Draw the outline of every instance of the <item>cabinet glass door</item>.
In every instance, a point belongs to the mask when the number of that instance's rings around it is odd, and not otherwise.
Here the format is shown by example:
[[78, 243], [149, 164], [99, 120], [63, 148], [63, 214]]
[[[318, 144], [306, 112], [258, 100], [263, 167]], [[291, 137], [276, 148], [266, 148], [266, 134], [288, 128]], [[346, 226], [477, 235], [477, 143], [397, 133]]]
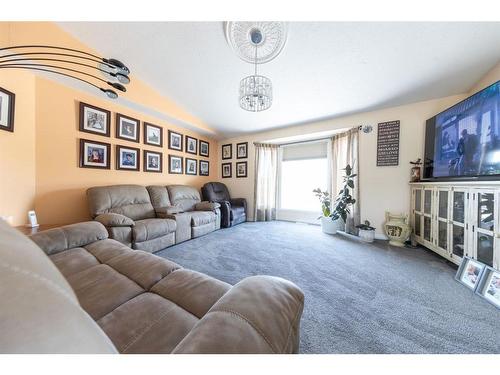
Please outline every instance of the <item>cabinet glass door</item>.
[[428, 242], [432, 243], [433, 239], [432, 230], [432, 201], [434, 189], [430, 188], [430, 189], [425, 188], [423, 191], [423, 228], [422, 228], [424, 243]]
[[412, 217], [413, 225], [413, 232], [414, 236], [420, 239], [422, 236], [422, 218], [423, 214], [422, 207], [422, 188], [415, 188], [413, 191], [414, 202], [413, 203], [413, 219]]
[[465, 221], [466, 217], [467, 194], [465, 190], [455, 190], [451, 192], [452, 196], [451, 215], [451, 255], [455, 260], [459, 260], [465, 255], [466, 240], [467, 242], [466, 232], [467, 226]]
[[435, 242], [443, 254], [448, 255], [449, 251], [449, 237], [450, 227], [448, 219], [449, 215], [449, 206], [450, 190], [438, 189], [437, 194], [437, 238]]
[[476, 219], [474, 230], [475, 254], [475, 258], [479, 261], [493, 267], [495, 245], [496, 219], [497, 212], [496, 211], [497, 204], [495, 194], [493, 191], [478, 190], [474, 196]]

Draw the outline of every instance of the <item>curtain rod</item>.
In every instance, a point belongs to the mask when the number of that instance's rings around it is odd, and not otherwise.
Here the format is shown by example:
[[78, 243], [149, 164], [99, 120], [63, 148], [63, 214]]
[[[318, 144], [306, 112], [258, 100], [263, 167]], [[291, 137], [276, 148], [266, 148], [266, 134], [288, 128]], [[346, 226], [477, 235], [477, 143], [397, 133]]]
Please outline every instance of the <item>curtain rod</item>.
[[356, 129], [361, 130], [363, 126], [362, 125], [360, 126], [356, 126], [348, 129], [342, 132], [331, 134], [331, 135], [319, 138], [310, 139], [310, 140], [297, 141], [281, 143], [258, 142], [253, 142], [254, 145], [265, 144], [275, 145], [282, 146], [297, 144], [304, 143], [314, 142], [326, 140], [330, 140], [333, 136], [347, 132], [353, 129]]

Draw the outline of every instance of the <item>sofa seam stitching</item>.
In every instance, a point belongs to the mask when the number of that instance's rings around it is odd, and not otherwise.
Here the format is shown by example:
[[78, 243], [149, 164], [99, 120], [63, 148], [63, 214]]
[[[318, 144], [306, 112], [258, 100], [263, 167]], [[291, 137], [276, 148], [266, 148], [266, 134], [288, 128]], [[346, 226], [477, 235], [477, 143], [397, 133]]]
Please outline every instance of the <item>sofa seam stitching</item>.
[[0, 265], [1, 266], [10, 270], [13, 272], [26, 275], [31, 277], [40, 281], [46, 285], [51, 289], [58, 292], [71, 302], [72, 304], [80, 306], [79, 303], [75, 302], [69, 293], [67, 292], [61, 287], [54, 282], [41, 275], [13, 265], [8, 263], [2, 262]]
[[219, 308], [219, 309], [209, 312], [210, 313], [221, 312], [225, 312], [234, 315], [248, 324], [261, 336], [271, 349], [274, 355], [275, 353], [276, 355], [276, 351], [271, 344], [270, 341], [264, 333], [258, 328], [256, 324], [241, 314], [235, 311], [228, 309], [223, 309]]
[[[298, 307], [297, 312], [293, 320], [292, 320], [289, 332], [287, 336], [287, 339], [285, 343], [285, 347], [282, 350], [283, 353], [286, 346], [289, 342], [290, 341], [290, 337], [292, 333], [295, 323], [296, 323], [301, 311], [300, 306], [299, 304], [299, 309]], [[302, 302], [303, 304], [303, 301]]]

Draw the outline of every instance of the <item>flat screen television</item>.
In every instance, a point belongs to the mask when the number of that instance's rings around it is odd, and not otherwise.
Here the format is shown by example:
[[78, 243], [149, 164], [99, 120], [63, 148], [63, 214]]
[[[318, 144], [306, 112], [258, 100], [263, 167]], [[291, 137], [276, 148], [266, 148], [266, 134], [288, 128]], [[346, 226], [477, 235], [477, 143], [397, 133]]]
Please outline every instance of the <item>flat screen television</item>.
[[500, 81], [497, 82], [426, 121], [425, 152], [423, 180], [444, 180], [461, 179], [465, 180], [484, 179], [500, 179]]

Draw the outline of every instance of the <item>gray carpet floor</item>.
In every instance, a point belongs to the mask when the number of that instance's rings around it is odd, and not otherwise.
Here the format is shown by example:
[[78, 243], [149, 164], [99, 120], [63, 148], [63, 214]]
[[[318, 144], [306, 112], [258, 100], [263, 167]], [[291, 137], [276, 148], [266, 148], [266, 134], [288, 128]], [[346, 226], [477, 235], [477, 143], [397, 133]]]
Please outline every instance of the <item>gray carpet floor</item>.
[[246, 223], [216, 232], [166, 249], [156, 253], [185, 267], [202, 272], [232, 284], [248, 276], [263, 274], [283, 277], [294, 282], [305, 292], [305, 306], [301, 324], [300, 353], [500, 353], [500, 311], [454, 280], [457, 267], [424, 248], [411, 249], [391, 247], [384, 241], [377, 241], [373, 244], [365, 244], [355, 239], [339, 235], [334, 236], [323, 234], [318, 226], [281, 222], [265, 223]]

